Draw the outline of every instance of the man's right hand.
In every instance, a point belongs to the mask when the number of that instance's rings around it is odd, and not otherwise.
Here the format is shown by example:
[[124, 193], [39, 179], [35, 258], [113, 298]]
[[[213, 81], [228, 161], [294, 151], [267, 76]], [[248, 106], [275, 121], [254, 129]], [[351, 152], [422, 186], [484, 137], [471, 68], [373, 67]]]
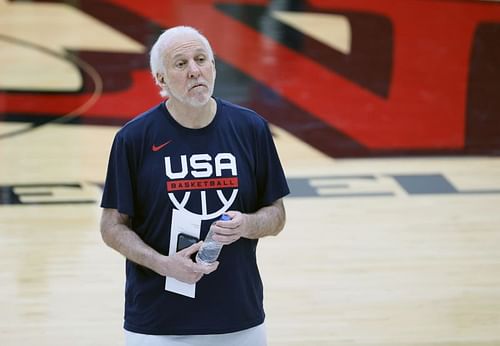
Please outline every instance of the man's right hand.
[[219, 262], [217, 261], [209, 265], [196, 263], [190, 257], [199, 250], [203, 242], [199, 242], [188, 247], [170, 256], [164, 256], [164, 261], [162, 265], [161, 275], [172, 277], [183, 282], [191, 284], [195, 283], [201, 279], [205, 275], [209, 274], [217, 269]]

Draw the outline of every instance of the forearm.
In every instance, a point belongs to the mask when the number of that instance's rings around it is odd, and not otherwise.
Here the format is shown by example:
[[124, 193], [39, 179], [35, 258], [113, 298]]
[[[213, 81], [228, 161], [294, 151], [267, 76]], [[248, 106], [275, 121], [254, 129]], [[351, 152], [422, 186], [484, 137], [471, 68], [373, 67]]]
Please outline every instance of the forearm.
[[101, 235], [104, 242], [109, 246], [120, 253], [128, 259], [134, 262], [150, 269], [161, 275], [166, 275], [167, 267], [160, 264], [169, 260], [163, 256], [144, 242], [137, 234], [128, 227], [128, 219], [124, 214], [119, 214], [116, 210], [110, 209], [104, 209], [101, 221]]
[[279, 199], [271, 205], [261, 208], [257, 212], [250, 214], [245, 214], [245, 222], [246, 224], [244, 237], [251, 239], [256, 239], [268, 236], [274, 236], [280, 233], [284, 226], [286, 219], [286, 215], [282, 199]]

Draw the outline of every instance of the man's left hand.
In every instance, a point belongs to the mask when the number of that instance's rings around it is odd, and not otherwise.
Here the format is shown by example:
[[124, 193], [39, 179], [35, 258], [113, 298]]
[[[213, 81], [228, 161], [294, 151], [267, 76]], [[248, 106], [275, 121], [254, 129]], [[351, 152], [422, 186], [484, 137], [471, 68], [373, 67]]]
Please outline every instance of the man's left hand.
[[230, 215], [231, 220], [225, 221], [219, 220], [212, 224], [211, 228], [215, 232], [213, 239], [220, 243], [224, 245], [228, 245], [232, 243], [245, 236], [245, 233], [248, 221], [247, 218], [249, 216], [238, 211], [228, 211], [224, 214]]

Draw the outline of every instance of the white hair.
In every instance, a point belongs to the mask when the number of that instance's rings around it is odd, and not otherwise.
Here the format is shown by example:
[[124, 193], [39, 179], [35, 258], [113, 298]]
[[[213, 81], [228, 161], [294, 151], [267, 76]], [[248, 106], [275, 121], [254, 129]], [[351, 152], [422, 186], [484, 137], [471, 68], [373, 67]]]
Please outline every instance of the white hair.
[[150, 52], [150, 67], [155, 83], [161, 88], [160, 95], [164, 97], [168, 96], [168, 93], [163, 84], [158, 80], [158, 74], [162, 75], [165, 74], [165, 63], [164, 59], [165, 51], [169, 44], [177, 37], [185, 35], [194, 35], [198, 37], [207, 50], [210, 61], [214, 62], [214, 55], [210, 44], [206, 37], [201, 34], [197, 29], [187, 26], [177, 26], [166, 30], [161, 34], [153, 45]]

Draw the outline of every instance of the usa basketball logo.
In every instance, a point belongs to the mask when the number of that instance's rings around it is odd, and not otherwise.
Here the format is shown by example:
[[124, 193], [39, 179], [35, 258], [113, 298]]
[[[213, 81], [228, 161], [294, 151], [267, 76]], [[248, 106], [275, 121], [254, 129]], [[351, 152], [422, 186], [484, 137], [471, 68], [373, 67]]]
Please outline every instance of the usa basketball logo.
[[177, 157], [169, 156], [165, 158], [165, 172], [168, 179], [166, 185], [166, 189], [170, 200], [177, 210], [205, 220], [213, 219], [228, 210], [235, 200], [238, 193], [238, 181], [236, 159], [232, 153], [219, 153], [213, 157], [207, 154], [181, 155]]

